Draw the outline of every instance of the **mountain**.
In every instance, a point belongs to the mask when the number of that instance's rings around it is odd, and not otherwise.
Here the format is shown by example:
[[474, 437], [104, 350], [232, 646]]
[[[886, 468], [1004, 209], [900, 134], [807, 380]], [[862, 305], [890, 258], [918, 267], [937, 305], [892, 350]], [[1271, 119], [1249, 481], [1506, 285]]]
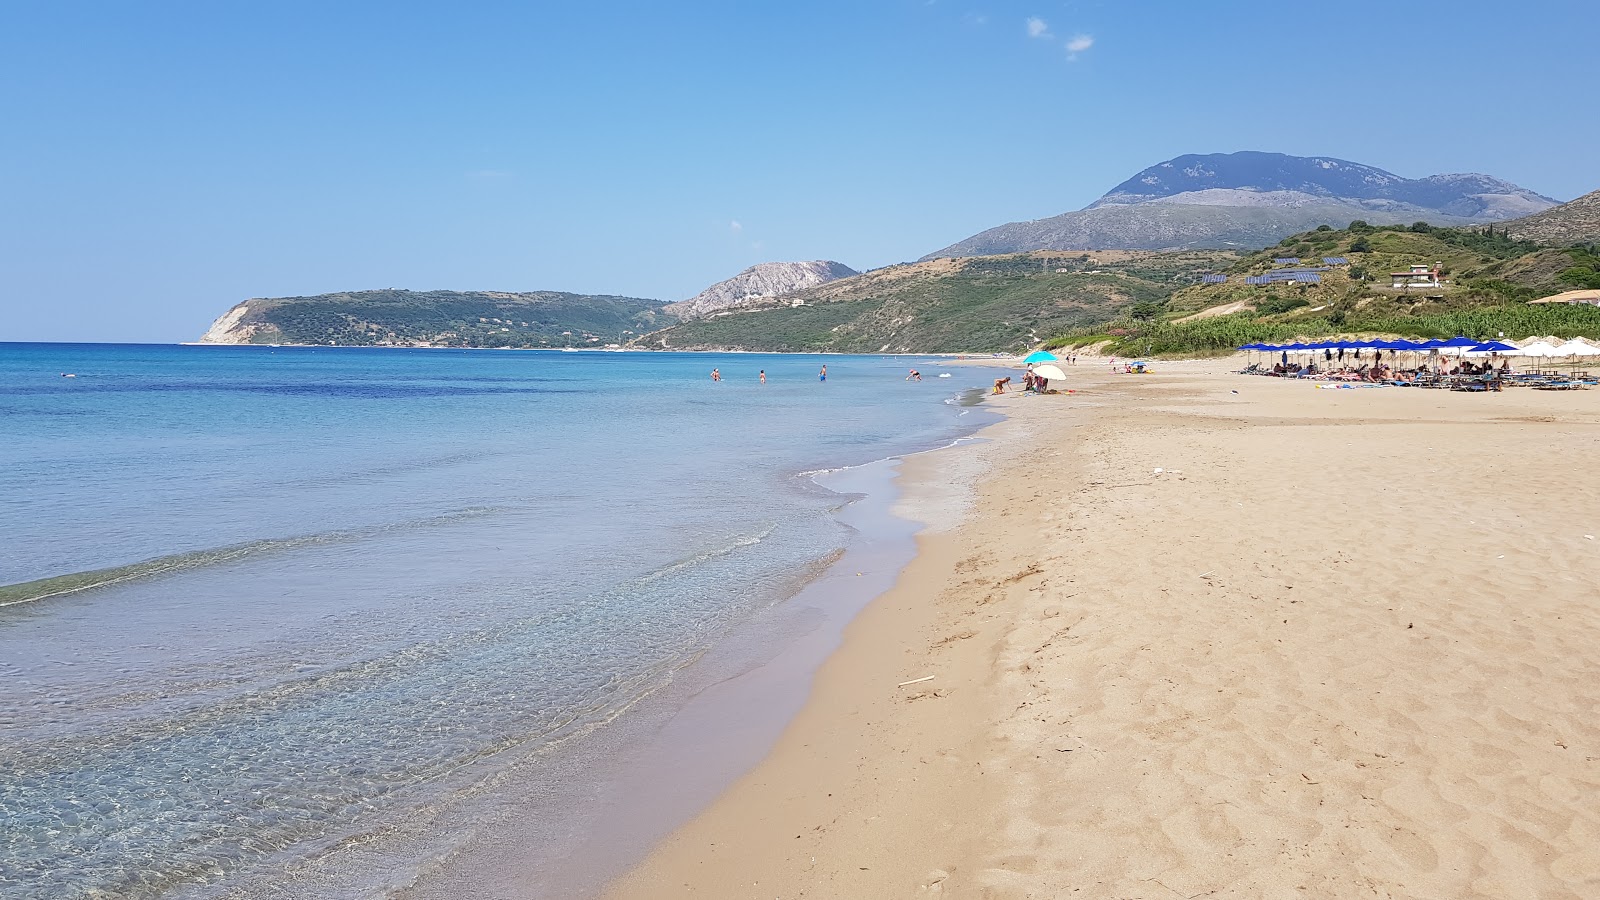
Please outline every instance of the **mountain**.
[[1600, 242], [1600, 191], [1595, 191], [1566, 203], [1533, 215], [1507, 222], [1504, 229], [1512, 236], [1558, 246]]
[[676, 350], [739, 350], [793, 352], [982, 352], [1021, 349], [1069, 328], [1109, 319], [1134, 306], [1160, 302], [1176, 288], [1199, 282], [1199, 275], [1230, 264], [1238, 255], [1227, 250], [1158, 254], [1111, 250], [1103, 253], [1033, 253], [991, 257], [937, 260], [886, 267], [669, 327], [639, 339], [639, 346]]
[[554, 292], [419, 292], [389, 289], [335, 293], [303, 297], [255, 298], [238, 304], [219, 317], [201, 339], [201, 343], [234, 344], [307, 344], [351, 346], [536, 347], [591, 346], [620, 343], [675, 320], [661, 312], [663, 301], [603, 295], [593, 296]]
[[763, 300], [801, 290], [841, 278], [859, 275], [856, 271], [840, 263], [831, 261], [812, 261], [808, 262], [771, 262], [755, 265], [730, 278], [713, 285], [688, 300], [670, 304], [665, 307], [666, 312], [684, 319], [704, 318], [730, 309], [753, 305]]
[[1505, 220], [1539, 212], [1557, 204], [1554, 200], [1502, 180], [1479, 174], [1436, 175], [1413, 180], [1370, 166], [1327, 157], [1297, 157], [1280, 154], [1248, 151], [1226, 154], [1185, 155], [1150, 167], [1115, 187], [1086, 209], [1049, 218], [994, 227], [923, 258], [1006, 253], [1038, 249], [1147, 249], [1263, 246], [1323, 224], [1341, 226], [1357, 219], [1376, 224], [1409, 224], [1420, 220], [1437, 225], [1461, 225]]

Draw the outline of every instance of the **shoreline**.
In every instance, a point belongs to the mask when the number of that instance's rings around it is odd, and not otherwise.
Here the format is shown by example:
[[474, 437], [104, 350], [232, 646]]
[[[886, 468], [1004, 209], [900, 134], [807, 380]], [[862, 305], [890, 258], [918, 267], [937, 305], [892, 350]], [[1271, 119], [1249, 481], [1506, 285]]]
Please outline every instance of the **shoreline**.
[[984, 428], [981, 460], [956, 463], [966, 447], [907, 463], [908, 496], [938, 480], [975, 482], [973, 511], [954, 526], [920, 533], [917, 558], [855, 620], [816, 678], [805, 706], [764, 761], [606, 890], [609, 900], [652, 897], [1133, 896], [1329, 896], [1576, 897], [1600, 894], [1600, 818], [1589, 801], [1600, 787], [1600, 730], [1588, 714], [1600, 704], [1599, 485], [1567, 477], [1600, 435], [1600, 397], [1526, 391], [1486, 397], [1434, 392], [1325, 392], [1223, 374], [1225, 360], [1163, 363], [1155, 376], [1122, 376], [1081, 368], [1071, 397], [1022, 399], [1008, 421]]
[[[438, 900], [486, 892], [503, 897], [590, 896], [646, 857], [650, 848], [697, 814], [768, 753], [805, 702], [811, 678], [837, 649], [842, 634], [863, 608], [887, 590], [917, 552], [913, 537], [924, 525], [902, 513], [901, 472], [907, 461], [969, 445], [991, 422], [946, 443], [837, 468], [798, 472], [793, 475], [839, 498], [832, 517], [852, 532], [843, 549], [799, 583], [792, 594], [764, 609], [681, 666], [670, 681], [587, 738], [584, 753], [555, 760], [530, 760], [522, 774], [507, 772], [508, 783], [486, 789], [479, 803], [448, 818], [474, 833], [380, 890], [384, 895], [409, 900]], [[553, 798], [535, 770], [561, 788]], [[608, 759], [599, 767], [585, 760]]]

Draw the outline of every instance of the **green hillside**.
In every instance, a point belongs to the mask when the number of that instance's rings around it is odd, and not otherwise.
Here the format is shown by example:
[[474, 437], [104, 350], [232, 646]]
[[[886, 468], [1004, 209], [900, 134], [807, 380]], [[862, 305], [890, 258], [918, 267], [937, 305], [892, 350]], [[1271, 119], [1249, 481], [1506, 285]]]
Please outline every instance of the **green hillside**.
[[[1287, 238], [1275, 247], [1245, 256], [1217, 272], [1229, 275], [1229, 283], [1192, 285], [1175, 291], [1156, 309], [1145, 307], [1096, 324], [1069, 330], [1048, 343], [1052, 346], [1079, 346], [1111, 340], [1106, 351], [1121, 354], [1212, 354], [1255, 340], [1281, 340], [1365, 333], [1428, 337], [1469, 336], [1600, 335], [1600, 309], [1584, 306], [1527, 304], [1529, 300], [1572, 289], [1600, 285], [1600, 257], [1593, 246], [1554, 248], [1512, 238], [1492, 228], [1442, 229], [1425, 225], [1372, 227], [1358, 221], [1345, 230], [1324, 228]], [[1346, 257], [1350, 263], [1321, 272], [1319, 284], [1246, 285], [1243, 277], [1272, 271], [1277, 257], [1300, 257], [1300, 267], [1321, 266], [1321, 257]], [[1388, 273], [1439, 264], [1445, 283], [1437, 287], [1402, 289], [1391, 287]]]
[[889, 267], [776, 298], [761, 306], [673, 326], [641, 339], [644, 346], [672, 349], [733, 349], [771, 351], [900, 352], [984, 352], [1023, 349], [1061, 331], [1107, 320], [1127, 311], [1161, 303], [1177, 288], [1197, 283], [1201, 274], [1238, 258], [1231, 250], [1160, 253], [1116, 251], [1095, 254], [1046, 252], [930, 261]]
[[551, 292], [529, 293], [375, 290], [296, 297], [252, 299], [233, 308], [206, 334], [206, 342], [237, 343], [335, 344], [345, 346], [541, 347], [591, 346], [626, 342], [673, 319], [660, 313], [661, 301], [612, 296], [593, 296]]

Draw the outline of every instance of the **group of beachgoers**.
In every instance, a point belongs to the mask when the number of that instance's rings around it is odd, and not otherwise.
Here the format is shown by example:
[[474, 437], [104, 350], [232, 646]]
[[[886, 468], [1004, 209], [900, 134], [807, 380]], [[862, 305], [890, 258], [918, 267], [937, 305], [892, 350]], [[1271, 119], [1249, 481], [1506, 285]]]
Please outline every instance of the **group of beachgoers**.
[[1371, 362], [1319, 366], [1314, 359], [1303, 364], [1282, 359], [1271, 366], [1253, 365], [1243, 371], [1247, 374], [1398, 385], [1427, 385], [1442, 384], [1449, 380], [1473, 380], [1492, 392], [1501, 390], [1505, 380], [1515, 374], [1509, 359], [1489, 360], [1480, 364], [1469, 360], [1449, 361], [1439, 357], [1431, 367], [1426, 361], [1410, 368], [1397, 368], [1382, 361], [1381, 355], [1375, 354]]
[[[1048, 388], [1049, 379], [1035, 373], [1033, 365], [1029, 365], [1023, 379], [1023, 393], [1045, 393]], [[1011, 375], [994, 379], [992, 391], [995, 395], [1004, 394], [1007, 388], [1012, 382]]]
[[[922, 376], [919, 370], [911, 367], [905, 381], [922, 381]], [[713, 382], [719, 382], [723, 380], [719, 368], [712, 368], [709, 379]], [[827, 379], [827, 365], [822, 365], [819, 371], [819, 381], [824, 383]], [[758, 372], [759, 383], [764, 384], [768, 381], [764, 368]]]
[[[716, 382], [722, 381], [722, 376], [719, 368], [713, 368], [710, 374], [711, 381]], [[759, 383], [764, 384], [768, 381], [764, 368], [758, 372]], [[826, 365], [821, 368], [820, 380], [826, 381]]]

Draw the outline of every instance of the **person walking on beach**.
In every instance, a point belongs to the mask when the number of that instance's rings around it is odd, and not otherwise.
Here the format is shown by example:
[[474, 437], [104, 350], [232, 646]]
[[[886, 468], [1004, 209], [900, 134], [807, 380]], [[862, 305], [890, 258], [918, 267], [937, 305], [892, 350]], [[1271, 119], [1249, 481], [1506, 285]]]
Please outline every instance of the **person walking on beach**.
[[720, 382], [721, 377], [719, 369], [714, 368], [711, 373], [711, 380], [714, 382]]
[[826, 381], [827, 373], [827, 368], [825, 364], [821, 366], [819, 377], [819, 381], [824, 382]]
[[759, 371], [759, 379], [760, 383], [764, 385], [767, 381], [764, 369]]

